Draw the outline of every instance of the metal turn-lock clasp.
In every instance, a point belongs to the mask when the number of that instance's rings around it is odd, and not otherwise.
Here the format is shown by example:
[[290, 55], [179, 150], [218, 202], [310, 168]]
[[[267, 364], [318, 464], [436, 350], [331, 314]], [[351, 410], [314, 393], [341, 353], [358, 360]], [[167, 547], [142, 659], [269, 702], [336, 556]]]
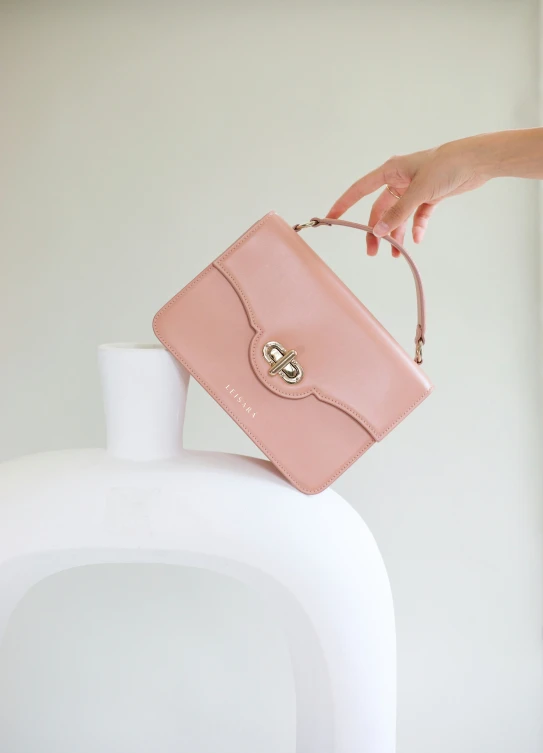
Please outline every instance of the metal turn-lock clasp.
[[270, 376], [280, 375], [284, 381], [294, 384], [299, 382], [303, 377], [303, 370], [299, 363], [295, 360], [298, 352], [294, 350], [288, 350], [278, 342], [270, 341], [263, 347], [263, 355], [266, 360], [271, 366], [268, 372]]

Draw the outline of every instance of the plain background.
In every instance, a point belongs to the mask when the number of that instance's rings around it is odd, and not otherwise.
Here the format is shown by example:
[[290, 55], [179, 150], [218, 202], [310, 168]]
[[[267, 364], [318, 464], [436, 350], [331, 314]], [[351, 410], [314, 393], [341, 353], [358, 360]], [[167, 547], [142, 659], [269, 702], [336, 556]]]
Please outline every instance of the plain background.
[[[1, 459], [41, 450], [101, 445], [104, 438], [95, 350], [100, 342], [152, 340], [151, 319], [156, 310], [268, 209], [274, 208], [293, 224], [323, 212], [352, 181], [390, 156], [472, 133], [538, 125], [538, 3], [533, 0], [370, 2], [323, 3], [95, 3], [0, 3], [1, 166], [0, 171], [0, 373]], [[446, 203], [436, 213], [423, 246], [415, 250], [428, 295], [429, 328], [425, 367], [437, 387], [434, 396], [334, 486], [367, 521], [384, 555], [395, 598], [399, 650], [398, 753], [539, 753], [542, 748], [542, 554], [540, 378], [538, 368], [539, 232], [538, 185], [508, 179]], [[62, 574], [36, 588], [16, 612], [0, 656], [0, 698], [19, 693], [18, 718], [6, 720], [12, 753], [161, 751], [294, 753], [293, 696], [286, 649], [271, 614], [238, 586], [203, 574], [142, 568], [98, 568]], [[305, 236], [400, 341], [411, 349], [415, 320], [414, 292], [408, 268], [385, 253], [368, 260], [360, 234], [324, 229]], [[187, 446], [256, 454], [251, 443], [201, 389], [192, 385], [185, 433]], [[370, 202], [351, 210], [350, 217], [366, 221]]]

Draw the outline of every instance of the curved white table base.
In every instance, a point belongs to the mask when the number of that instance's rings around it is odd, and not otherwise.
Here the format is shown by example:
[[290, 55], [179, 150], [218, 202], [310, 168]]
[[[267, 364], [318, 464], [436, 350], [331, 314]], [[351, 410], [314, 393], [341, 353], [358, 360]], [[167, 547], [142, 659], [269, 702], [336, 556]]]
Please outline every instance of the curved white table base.
[[14, 608], [30, 588], [48, 576], [70, 568], [99, 563], [161, 563], [204, 568], [225, 574], [253, 587], [272, 604], [285, 629], [292, 658], [297, 700], [297, 753], [395, 753], [395, 638], [392, 600], [386, 572], [374, 540], [363, 521], [345, 501], [331, 490], [314, 497], [303, 496], [287, 484], [263, 461], [209, 453], [189, 453], [179, 461], [138, 464], [108, 458], [104, 451], [87, 450], [37, 455], [2, 465], [0, 472], [0, 641]]
[[268, 597], [273, 603], [286, 634], [292, 659], [297, 702], [296, 709], [297, 751], [320, 753], [333, 751], [333, 718], [329, 679], [325, 659], [312, 623], [299, 604], [288, 590], [269, 576], [247, 565], [196, 553], [127, 550], [121, 554], [118, 550], [89, 550], [83, 552], [65, 551], [18, 558], [6, 564], [0, 570], [0, 588], [3, 594], [9, 592], [9, 596], [2, 604], [4, 614], [0, 614], [0, 636], [6, 627], [13, 610], [32, 586], [56, 573], [79, 566], [108, 563], [158, 563], [202, 568], [230, 576], [256, 589], [260, 596]]

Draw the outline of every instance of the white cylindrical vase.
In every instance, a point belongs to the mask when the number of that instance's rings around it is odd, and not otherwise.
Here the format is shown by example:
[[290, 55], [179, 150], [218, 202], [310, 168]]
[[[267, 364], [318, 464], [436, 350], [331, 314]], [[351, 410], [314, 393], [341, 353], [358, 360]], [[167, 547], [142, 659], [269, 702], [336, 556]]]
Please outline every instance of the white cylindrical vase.
[[106, 424], [107, 446], [108, 453], [114, 457], [136, 461], [150, 461], [178, 457], [182, 451], [183, 426], [189, 379], [188, 372], [160, 345], [120, 343], [101, 345], [98, 352]]

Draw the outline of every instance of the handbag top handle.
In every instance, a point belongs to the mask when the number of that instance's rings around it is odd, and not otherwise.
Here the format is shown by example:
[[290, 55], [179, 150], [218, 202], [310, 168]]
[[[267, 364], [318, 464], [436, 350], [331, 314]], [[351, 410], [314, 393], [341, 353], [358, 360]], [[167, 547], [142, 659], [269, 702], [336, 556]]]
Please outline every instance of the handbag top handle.
[[[426, 324], [425, 299], [423, 286], [421, 276], [415, 263], [409, 253], [405, 250], [401, 244], [389, 235], [383, 237], [383, 239], [389, 242], [406, 260], [410, 268], [414, 278], [417, 297], [418, 319], [415, 339], [416, 349], [415, 360], [417, 364], [422, 364], [422, 348], [425, 342]], [[324, 225], [330, 226], [335, 225], [349, 227], [362, 230], [368, 233], [372, 233], [372, 228], [365, 225], [344, 220], [314, 217], [308, 222], [295, 225], [293, 228], [296, 232], [309, 227], [316, 227]]]

